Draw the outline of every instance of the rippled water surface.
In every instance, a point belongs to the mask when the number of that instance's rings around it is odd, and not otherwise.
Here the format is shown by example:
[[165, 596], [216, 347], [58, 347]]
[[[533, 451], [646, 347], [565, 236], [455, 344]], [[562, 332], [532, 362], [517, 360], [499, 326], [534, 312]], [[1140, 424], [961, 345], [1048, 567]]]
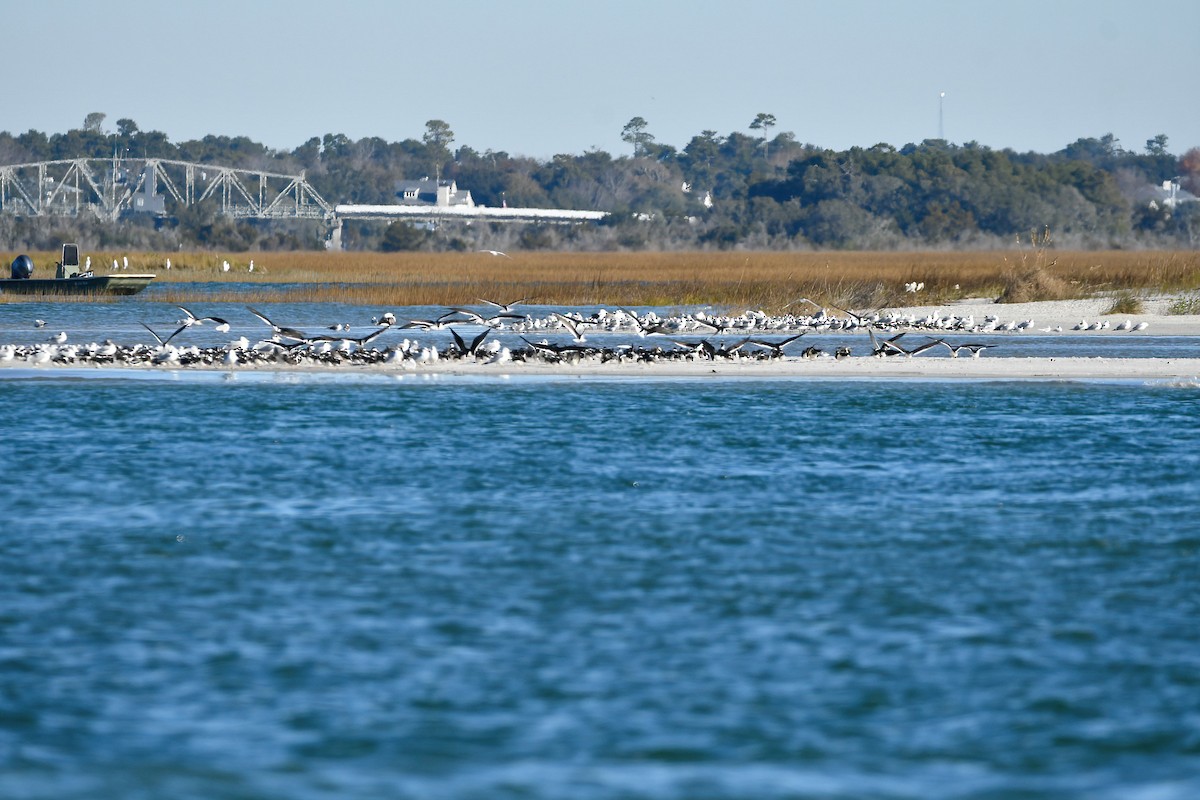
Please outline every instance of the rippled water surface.
[[310, 379], [288, 375], [202, 379], [182, 373], [147, 379], [14, 372], [0, 379], [3, 530], [0, 545], [0, 796], [15, 798], [172, 797], [405, 798], [1200, 797], [1200, 427], [1200, 389], [1096, 383], [484, 380]]

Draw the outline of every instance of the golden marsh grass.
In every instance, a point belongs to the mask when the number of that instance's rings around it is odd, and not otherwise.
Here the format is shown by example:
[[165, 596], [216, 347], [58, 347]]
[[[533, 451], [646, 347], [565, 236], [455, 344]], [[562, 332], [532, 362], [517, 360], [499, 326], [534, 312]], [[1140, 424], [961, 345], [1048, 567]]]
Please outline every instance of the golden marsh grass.
[[[1189, 251], [1017, 251], [1009, 252], [862, 252], [512, 253], [510, 258], [482, 253], [331, 253], [319, 252], [231, 254], [193, 253], [91, 253], [96, 273], [107, 274], [113, 260], [129, 259], [129, 272], [155, 272], [160, 297], [171, 303], [200, 299], [240, 302], [273, 299], [377, 305], [460, 305], [486, 298], [505, 302], [523, 298], [546, 304], [667, 306], [697, 304], [778, 311], [804, 296], [822, 304], [856, 308], [944, 302], [967, 297], [1055, 299], [1124, 291], [1172, 293], [1200, 289], [1200, 253]], [[33, 253], [39, 277], [52, 275], [56, 253]], [[907, 282], [924, 282], [924, 290], [914, 295], [903, 290]], [[223, 292], [210, 284], [242, 284]], [[246, 283], [265, 286], [261, 295], [245, 287]], [[188, 285], [197, 282], [209, 283], [202, 292]], [[173, 269], [164, 269], [169, 256]]]

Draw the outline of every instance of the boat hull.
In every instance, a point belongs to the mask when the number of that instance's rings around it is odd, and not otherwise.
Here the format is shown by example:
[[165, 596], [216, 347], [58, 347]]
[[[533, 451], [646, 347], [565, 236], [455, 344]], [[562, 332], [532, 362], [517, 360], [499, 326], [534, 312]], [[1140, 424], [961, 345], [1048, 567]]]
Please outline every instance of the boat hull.
[[0, 293], [7, 294], [36, 295], [130, 295], [143, 291], [157, 275], [153, 274], [124, 274], [58, 279], [0, 279]]

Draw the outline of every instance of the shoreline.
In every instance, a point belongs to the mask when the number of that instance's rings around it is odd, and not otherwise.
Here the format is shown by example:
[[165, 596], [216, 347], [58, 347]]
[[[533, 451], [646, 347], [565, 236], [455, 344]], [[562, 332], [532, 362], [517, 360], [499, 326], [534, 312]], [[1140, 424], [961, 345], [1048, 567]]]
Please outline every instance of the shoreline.
[[684, 379], [797, 379], [1002, 380], [1068, 381], [1077, 380], [1180, 380], [1200, 382], [1200, 358], [1181, 359], [1076, 357], [1024, 358], [881, 358], [864, 356], [835, 359], [784, 358], [767, 361], [667, 361], [656, 363], [579, 363], [443, 361], [424, 364], [329, 365], [247, 364], [233, 366], [31, 364], [19, 360], [0, 364], [0, 379], [61, 375], [67, 377], [138, 375], [205, 375], [227, 377], [250, 375], [374, 376], [400, 378], [434, 378], [509, 379], [513, 377], [547, 378]]
[[[175, 354], [154, 364], [144, 353], [133, 362], [111, 358], [55, 357], [53, 345], [38, 345], [36, 356], [28, 348], [19, 353], [15, 344], [0, 348], [0, 378], [61, 375], [90, 376], [204, 375], [365, 376], [467, 379], [519, 378], [585, 378], [631, 380], [685, 379], [960, 380], [1001, 380], [1200, 381], [1200, 315], [1173, 315], [1169, 297], [1145, 298], [1143, 314], [1105, 315], [1110, 300], [1098, 298], [999, 305], [986, 298], [970, 298], [947, 304], [884, 309], [890, 320], [876, 329], [879, 335], [908, 330], [931, 338], [979, 336], [946, 326], [946, 320], [991, 321], [989, 340], [994, 342], [1038, 336], [1064, 342], [1063, 355], [1040, 353], [1024, 356], [969, 355], [964, 349], [956, 359], [939, 350], [937, 354], [879, 356], [856, 354], [836, 359], [828, 351], [809, 358], [797, 353], [769, 358], [743, 356], [711, 357], [712, 352], [653, 360], [616, 358], [611, 348], [602, 357], [591, 353], [511, 358], [497, 347], [487, 355], [437, 358], [434, 350], [405, 342], [405, 352], [376, 353], [371, 359], [312, 359], [293, 364], [281, 359], [242, 360], [229, 366], [220, 362], [232, 346], [181, 362]], [[1130, 342], [1147, 337], [1181, 337], [1187, 341], [1169, 346], [1170, 358], [1155, 355], [1158, 348], [1141, 347], [1136, 355], [1070, 355], [1072, 342], [1083, 336], [1122, 338]], [[863, 328], [838, 330], [842, 334], [867, 339]], [[646, 337], [644, 341], [671, 342], [667, 337]], [[1097, 330], [1087, 328], [1098, 321], [1107, 327]], [[600, 331], [593, 339], [598, 342], [610, 334]], [[787, 330], [772, 330], [766, 335], [785, 335]], [[819, 335], [805, 341], [821, 344]], [[545, 329], [564, 335], [567, 330]]]

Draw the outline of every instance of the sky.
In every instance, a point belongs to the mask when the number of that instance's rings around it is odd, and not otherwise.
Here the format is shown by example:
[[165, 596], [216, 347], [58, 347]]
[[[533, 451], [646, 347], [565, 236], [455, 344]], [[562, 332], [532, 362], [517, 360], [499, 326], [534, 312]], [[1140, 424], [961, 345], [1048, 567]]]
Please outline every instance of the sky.
[[454, 145], [540, 158], [599, 149], [618, 155], [631, 153], [620, 132], [633, 117], [643, 117], [656, 142], [681, 149], [702, 130], [747, 133], [758, 112], [775, 115], [773, 135], [789, 131], [800, 141], [838, 150], [884, 142], [898, 147], [933, 137], [1019, 151], [1054, 152], [1081, 138], [1113, 134], [1126, 150], [1142, 152], [1148, 139], [1166, 133], [1172, 154], [1200, 146], [1200, 1], [1196, 0], [662, 0], [466, 0], [409, 2], [396, 0], [112, 0], [0, 0], [8, 56], [0, 101], [0, 131], [55, 134], [81, 127], [88, 112], [104, 112], [107, 132], [124, 117], [177, 143], [211, 134], [246, 137], [280, 151], [330, 133], [395, 141], [422, 136], [428, 119], [444, 120], [454, 132]]

